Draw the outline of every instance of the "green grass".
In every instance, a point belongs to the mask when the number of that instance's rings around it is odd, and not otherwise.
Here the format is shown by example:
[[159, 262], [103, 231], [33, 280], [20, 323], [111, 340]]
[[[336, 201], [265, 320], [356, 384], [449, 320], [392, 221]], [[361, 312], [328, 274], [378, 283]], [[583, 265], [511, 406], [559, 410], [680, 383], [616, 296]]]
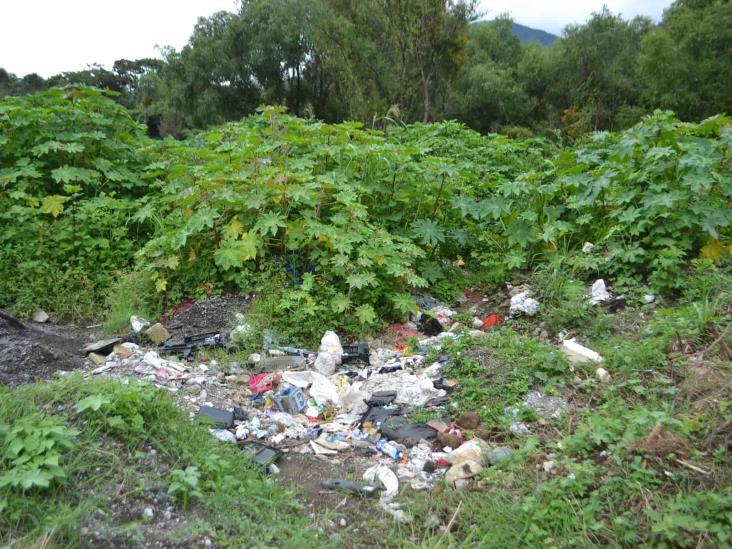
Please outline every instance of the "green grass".
[[130, 333], [130, 316], [135, 315], [153, 321], [159, 316], [160, 308], [160, 296], [155, 294], [152, 282], [147, 279], [144, 273], [135, 272], [131, 273], [120, 273], [109, 291], [106, 306], [107, 313], [103, 326], [103, 332], [108, 335]]
[[[83, 527], [102, 533], [102, 542], [132, 545], [141, 537], [149, 539], [155, 526], [147, 527], [141, 515], [116, 517], [111, 508], [127, 501], [150, 501], [154, 496], [159, 499], [156, 512], [169, 505], [186, 518], [179, 527], [164, 533], [165, 539], [177, 538], [186, 543], [198, 544], [206, 537], [223, 546], [301, 546], [318, 542], [317, 535], [288, 492], [262, 477], [246, 458], [234, 448], [218, 442], [204, 428], [191, 423], [185, 414], [175, 409], [168, 395], [149, 386], [133, 383], [125, 385], [112, 381], [85, 382], [77, 375], [58, 380], [12, 389], [0, 389], [0, 424], [13, 425], [25, 418], [53, 418], [62, 425], [78, 430], [73, 447], [62, 452], [59, 463], [66, 476], [47, 487], [24, 489], [5, 486], [0, 488], [0, 545], [25, 546], [43, 540], [53, 546], [77, 546], [90, 543]], [[168, 493], [178, 471], [193, 467], [198, 473], [197, 480], [184, 496], [183, 492]], [[11, 472], [12, 463], [4, 457], [0, 462], [0, 479]], [[94, 514], [95, 509], [105, 509], [105, 515]], [[5, 455], [11, 441], [3, 442]]]

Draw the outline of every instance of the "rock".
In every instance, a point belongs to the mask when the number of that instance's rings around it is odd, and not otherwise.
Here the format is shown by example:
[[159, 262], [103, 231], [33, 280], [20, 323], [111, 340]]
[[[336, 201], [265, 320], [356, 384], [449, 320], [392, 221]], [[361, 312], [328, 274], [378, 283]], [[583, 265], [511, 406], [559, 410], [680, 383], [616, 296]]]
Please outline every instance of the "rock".
[[468, 461], [473, 461], [478, 463], [482, 463], [486, 454], [491, 450], [485, 442], [480, 439], [472, 439], [453, 451], [450, 455], [450, 462], [454, 465]]
[[150, 326], [150, 322], [143, 318], [133, 315], [130, 318], [130, 324], [132, 329], [134, 333], [139, 334], [143, 330]]
[[593, 250], [595, 246], [593, 243], [589, 242], [585, 242], [582, 248], [582, 252], [585, 253], [591, 253]]
[[50, 319], [48, 314], [43, 310], [39, 309], [34, 312], [32, 316], [32, 320], [37, 323], [47, 323]]
[[647, 294], [643, 296], [644, 305], [645, 304], [651, 304], [655, 302], [656, 300], [656, 296], [652, 294]]
[[113, 351], [115, 355], [122, 359], [127, 359], [134, 355], [134, 351], [127, 347], [122, 344], [118, 344], [113, 347]]
[[461, 446], [463, 441], [455, 435], [447, 433], [439, 432], [438, 431], [437, 436], [439, 442], [443, 447], [458, 448]]
[[472, 325], [473, 329], [474, 329], [478, 330], [482, 328], [483, 324], [483, 320], [477, 317], [473, 317]]
[[522, 422], [514, 421], [509, 425], [509, 430], [513, 435], [518, 436], [526, 436], [530, 434], [530, 430], [526, 424]]
[[145, 334], [151, 341], [157, 345], [160, 345], [169, 339], [170, 339], [171, 335], [165, 327], [160, 323], [156, 323], [146, 330]]
[[461, 415], [457, 420], [457, 424], [464, 429], [471, 430], [475, 430], [479, 425], [481, 421], [477, 413], [473, 411], [469, 411]]
[[490, 428], [480, 425], [475, 431], [475, 436], [481, 439], [485, 440], [489, 440], [493, 434]]
[[154, 516], [154, 510], [150, 507], [146, 507], [143, 512], [143, 518], [147, 520], [152, 520]]
[[510, 457], [513, 452], [510, 448], [506, 447], [498, 447], [484, 454], [484, 458], [489, 464], [494, 465]]
[[447, 472], [444, 479], [449, 483], [453, 483], [458, 480], [470, 478], [474, 477], [483, 470], [483, 466], [476, 461], [468, 460], [452, 466]]
[[595, 374], [597, 378], [601, 383], [605, 384], [609, 384], [611, 381], [611, 377], [608, 371], [601, 367], [596, 370]]
[[202, 390], [202, 389], [201, 385], [193, 384], [191, 385], [186, 385], [184, 389], [183, 388], [184, 393], [194, 396], [200, 394]]
[[542, 466], [543, 466], [544, 471], [548, 473], [549, 472], [555, 468], [556, 466], [555, 462], [551, 460], [546, 460], [548, 461], [544, 461]]
[[457, 333], [464, 327], [461, 323], [457, 322], [456, 322], [447, 330], [451, 333]]
[[92, 352], [88, 356], [89, 360], [94, 364], [98, 366], [103, 366], [106, 362], [106, 356], [101, 354]]
[[487, 334], [483, 331], [474, 329], [469, 331], [469, 335], [470, 337], [474, 337], [476, 338], [485, 336]]
[[251, 353], [247, 359], [247, 363], [250, 365], [256, 365], [260, 362], [262, 357], [259, 353]]
[[85, 347], [82, 351], [85, 355], [92, 353], [97, 353], [106, 355], [113, 351], [114, 346], [122, 341], [121, 338], [112, 338], [110, 339], [100, 340]]
[[562, 397], [549, 396], [543, 395], [536, 391], [529, 391], [524, 398], [524, 405], [529, 408], [537, 412], [543, 419], [556, 419], [560, 417], [568, 411], [568, 406], [566, 401]]

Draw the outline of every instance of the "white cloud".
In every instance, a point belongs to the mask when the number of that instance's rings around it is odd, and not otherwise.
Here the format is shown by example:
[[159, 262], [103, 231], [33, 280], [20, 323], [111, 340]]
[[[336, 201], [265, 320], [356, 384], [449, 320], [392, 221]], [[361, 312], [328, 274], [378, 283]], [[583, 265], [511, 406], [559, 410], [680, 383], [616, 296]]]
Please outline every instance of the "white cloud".
[[[0, 67], [19, 75], [35, 72], [45, 77], [67, 70], [80, 70], [94, 62], [110, 67], [117, 58], [159, 57], [156, 45], [180, 48], [186, 43], [199, 16], [207, 16], [219, 10], [235, 11], [237, 0], [127, 0], [123, 2], [107, 0], [0, 0]], [[670, 0], [648, 0], [644, 1], [618, 0], [577, 1], [565, 0], [481, 0], [481, 9], [489, 18], [508, 11], [518, 23], [559, 34], [565, 25], [575, 22], [582, 22], [594, 11], [599, 11], [605, 3], [614, 12], [620, 12], [628, 18], [642, 13], [658, 20]]]
[[186, 43], [199, 16], [207, 16], [219, 10], [234, 11], [236, 7], [236, 0], [128, 0], [122, 1], [96, 0], [0, 0], [0, 67], [20, 75], [35, 72], [45, 77], [67, 70], [83, 70], [87, 64], [99, 63], [110, 67], [116, 59], [125, 58], [160, 57], [155, 45], [181, 47]]

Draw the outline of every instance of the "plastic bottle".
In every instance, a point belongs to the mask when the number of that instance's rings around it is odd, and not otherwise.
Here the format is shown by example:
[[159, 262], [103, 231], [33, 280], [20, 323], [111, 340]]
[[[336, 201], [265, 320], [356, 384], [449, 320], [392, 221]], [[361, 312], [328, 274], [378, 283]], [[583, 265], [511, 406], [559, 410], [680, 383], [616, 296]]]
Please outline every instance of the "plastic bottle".
[[384, 439], [380, 439], [376, 444], [376, 448], [383, 453], [396, 460], [400, 459], [402, 453], [400, 449], [393, 443]]

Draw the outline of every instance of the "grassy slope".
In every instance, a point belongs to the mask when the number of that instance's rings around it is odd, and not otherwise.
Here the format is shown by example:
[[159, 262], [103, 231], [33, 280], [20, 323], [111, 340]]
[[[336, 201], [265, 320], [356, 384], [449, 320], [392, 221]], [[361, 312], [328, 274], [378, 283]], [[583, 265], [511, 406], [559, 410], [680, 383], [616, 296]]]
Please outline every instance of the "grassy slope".
[[[731, 363], [723, 361], [706, 328], [709, 320], [721, 328], [731, 319], [731, 269], [699, 267], [684, 277], [685, 294], [672, 306], [633, 307], [614, 316], [585, 308], [579, 285], [563, 270], [533, 274], [543, 305], [539, 321], [518, 321], [479, 340], [464, 339], [448, 349], [456, 364], [450, 375], [458, 380], [457, 410], [478, 409], [486, 424], [490, 441], [514, 448], [513, 458], [484, 472], [468, 493], [446, 489], [439, 495], [401, 493], [404, 507], [415, 519], [401, 526], [386, 518], [368, 518], [362, 529], [384, 532], [383, 544], [402, 547], [611, 546], [721, 546], [730, 543], [732, 500], [728, 446], [732, 430]], [[58, 547], [92, 542], [132, 545], [140, 541], [161, 541], [167, 545], [199, 543], [208, 538], [220, 545], [323, 546], [343, 544], [343, 538], [327, 537], [327, 514], [307, 518], [287, 491], [261, 478], [240, 454], [218, 443], [175, 410], [166, 395], [145, 387], [104, 382], [86, 383], [76, 376], [15, 390], [0, 390], [0, 423], [19, 425], [24, 417], [51, 416], [80, 431], [72, 450], [64, 452], [61, 462], [68, 481], [47, 491], [0, 488], [0, 542], [20, 546], [47, 541]], [[518, 440], [508, 433], [503, 407], [516, 403], [530, 386], [567, 397], [574, 411], [558, 421], [533, 423], [534, 436]], [[552, 329], [552, 322], [571, 330], [607, 358], [604, 366], [612, 373], [612, 384], [604, 386], [594, 382], [594, 367], [577, 367], [573, 373], [563, 356], [540, 336], [542, 327]], [[176, 479], [185, 486], [186, 477], [193, 485], [175, 494], [167, 494]], [[146, 522], [141, 513], [148, 504], [156, 508], [156, 518]], [[557, 466], [547, 473], [542, 464], [550, 458]], [[0, 461], [0, 474], [8, 471], [9, 460]], [[169, 521], [161, 515], [168, 506], [173, 513]], [[78, 401], [91, 407], [79, 414]], [[358, 537], [348, 542], [359, 547]]]

